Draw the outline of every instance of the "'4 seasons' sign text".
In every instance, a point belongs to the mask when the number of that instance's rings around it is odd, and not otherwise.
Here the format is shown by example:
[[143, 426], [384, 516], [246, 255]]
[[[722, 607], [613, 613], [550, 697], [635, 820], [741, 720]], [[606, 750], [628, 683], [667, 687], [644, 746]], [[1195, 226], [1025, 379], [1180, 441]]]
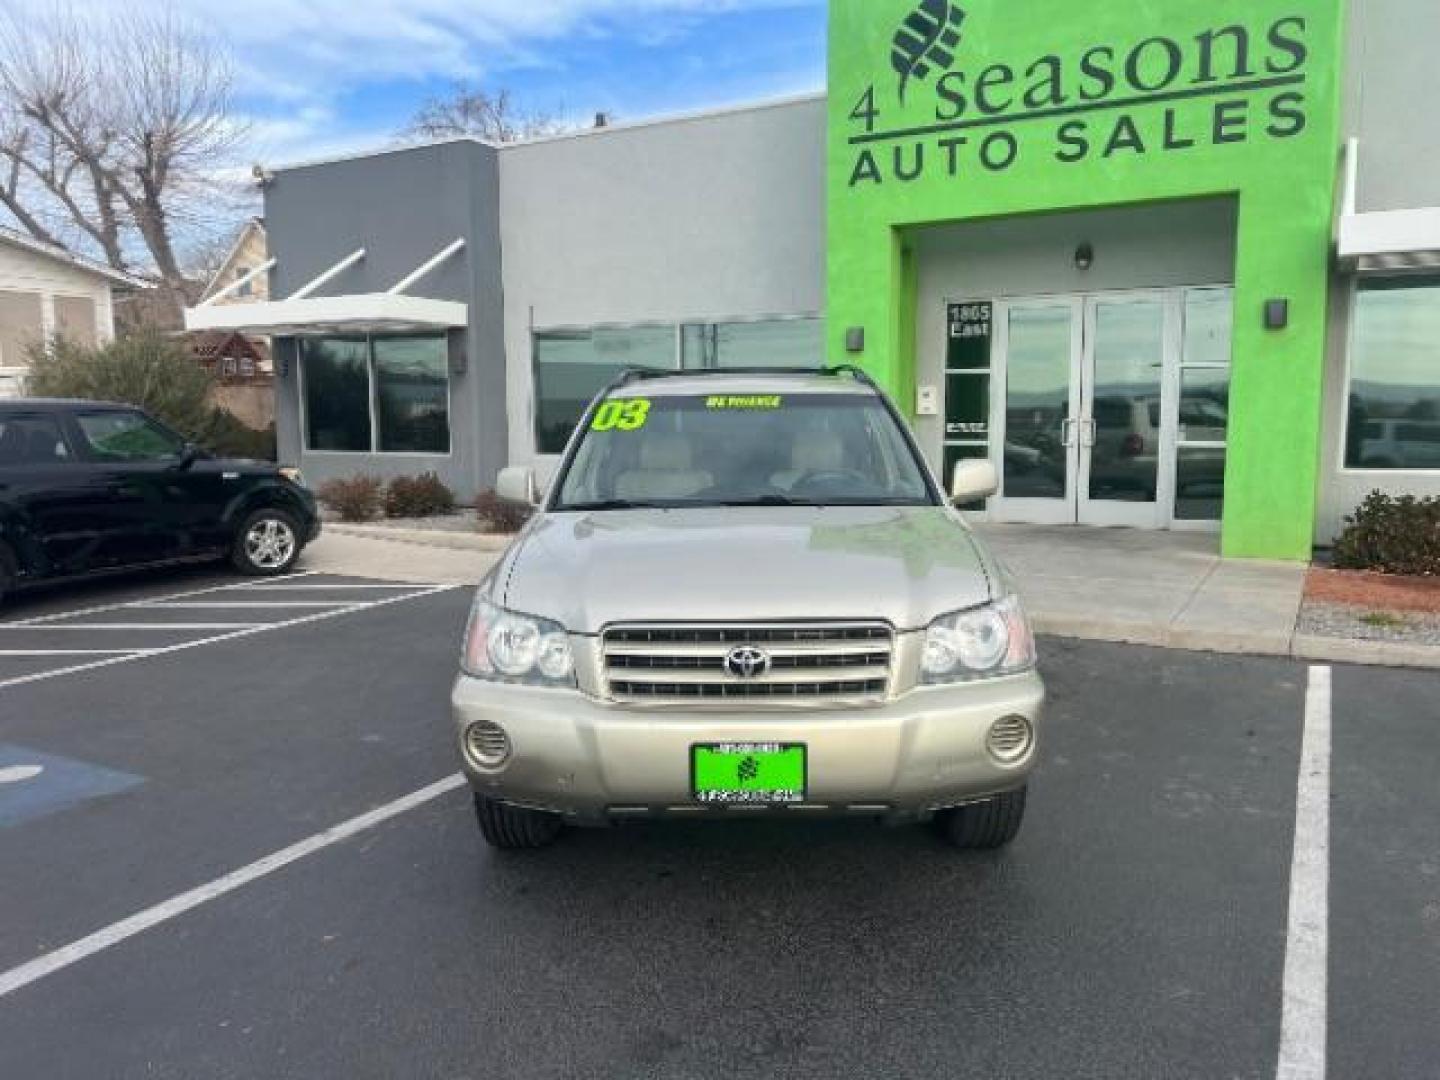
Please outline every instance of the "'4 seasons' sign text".
[[[1100, 44], [1067, 54], [1052, 53], [1019, 64], [995, 63], [974, 71], [963, 66], [964, 43], [971, 26], [961, 2], [921, 0], [900, 26], [892, 43], [891, 66], [898, 75], [898, 86], [867, 86], [852, 110], [850, 187], [912, 182], [932, 174], [958, 178], [975, 169], [999, 174], [1034, 155], [1042, 155], [1059, 166], [1297, 136], [1307, 128], [1306, 69], [1311, 55], [1306, 18], [1294, 14], [1257, 25], [1222, 25], [1184, 36], [1153, 36], [1128, 44]], [[888, 119], [903, 109], [902, 122]]]

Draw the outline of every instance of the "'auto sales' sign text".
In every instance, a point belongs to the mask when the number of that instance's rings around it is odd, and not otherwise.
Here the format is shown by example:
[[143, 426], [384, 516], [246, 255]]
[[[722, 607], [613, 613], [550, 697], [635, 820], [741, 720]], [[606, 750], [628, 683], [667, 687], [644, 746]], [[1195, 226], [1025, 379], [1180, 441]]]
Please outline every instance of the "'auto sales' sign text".
[[[899, 80], [895, 86], [868, 86], [850, 113], [851, 187], [911, 182], [935, 174], [958, 178], [975, 169], [1000, 174], [1034, 155], [1043, 155], [1059, 166], [1297, 136], [1307, 128], [1306, 70], [1311, 54], [1304, 16], [1285, 16], [1257, 25], [1220, 25], [1187, 36], [1153, 36], [1129, 43], [1098, 44], [1066, 54], [1052, 53], [1017, 63], [995, 63], [975, 70], [964, 65], [965, 36], [973, 29], [962, 4], [943, 0], [920, 0], [899, 25], [891, 44], [890, 66]], [[886, 119], [903, 108], [906, 117], [900, 124]]]

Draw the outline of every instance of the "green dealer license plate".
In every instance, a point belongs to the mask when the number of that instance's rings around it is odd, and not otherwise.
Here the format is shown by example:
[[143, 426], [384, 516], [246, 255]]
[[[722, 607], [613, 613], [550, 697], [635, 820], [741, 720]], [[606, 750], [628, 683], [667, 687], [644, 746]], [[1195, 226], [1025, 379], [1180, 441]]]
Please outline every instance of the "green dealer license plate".
[[773, 743], [718, 743], [694, 745], [691, 752], [691, 771], [693, 792], [697, 802], [712, 805], [777, 805], [796, 804], [805, 802], [807, 783], [807, 753], [805, 745]]

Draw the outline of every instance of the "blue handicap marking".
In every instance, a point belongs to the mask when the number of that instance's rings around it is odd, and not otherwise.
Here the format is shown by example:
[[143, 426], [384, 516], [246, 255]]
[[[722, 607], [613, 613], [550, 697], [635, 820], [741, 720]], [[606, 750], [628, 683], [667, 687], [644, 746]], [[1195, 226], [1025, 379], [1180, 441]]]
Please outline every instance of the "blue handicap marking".
[[9, 827], [63, 810], [91, 799], [123, 792], [144, 782], [145, 778], [76, 760], [43, 753], [12, 744], [0, 744], [0, 828]]

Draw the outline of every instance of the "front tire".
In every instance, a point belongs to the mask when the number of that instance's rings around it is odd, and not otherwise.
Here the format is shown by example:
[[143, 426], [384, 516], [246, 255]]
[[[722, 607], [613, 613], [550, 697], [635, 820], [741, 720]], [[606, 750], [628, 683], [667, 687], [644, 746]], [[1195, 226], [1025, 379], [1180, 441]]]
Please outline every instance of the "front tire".
[[242, 523], [232, 547], [230, 558], [233, 565], [242, 573], [254, 576], [275, 576], [289, 573], [298, 559], [301, 547], [299, 526], [294, 517], [285, 511], [275, 508], [264, 508], [251, 513]]
[[1005, 847], [1014, 840], [1020, 829], [1025, 811], [1028, 787], [1022, 787], [1014, 791], [998, 795], [986, 801], [945, 810], [936, 815], [935, 824], [941, 835], [955, 847], [967, 850], [993, 850]]
[[563, 820], [557, 814], [516, 807], [493, 800], [476, 793], [474, 797], [475, 812], [482, 836], [491, 847], [502, 850], [533, 850], [548, 847], [556, 841], [563, 829]]

